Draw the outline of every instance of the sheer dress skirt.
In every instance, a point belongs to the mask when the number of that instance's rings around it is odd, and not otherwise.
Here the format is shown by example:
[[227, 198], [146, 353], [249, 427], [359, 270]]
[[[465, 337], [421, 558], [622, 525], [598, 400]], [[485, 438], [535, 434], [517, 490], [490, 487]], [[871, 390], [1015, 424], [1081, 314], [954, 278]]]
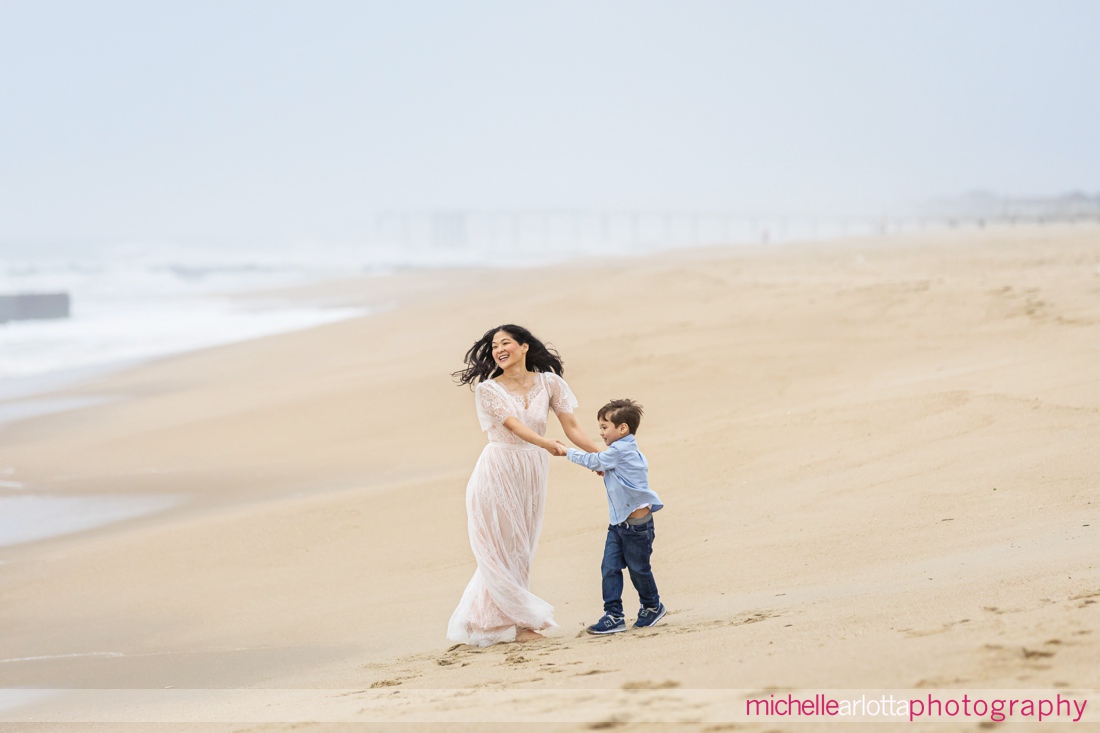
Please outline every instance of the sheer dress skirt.
[[467, 486], [466, 499], [470, 542], [477, 564], [477, 568], [448, 624], [448, 638], [453, 641], [480, 646], [515, 640], [518, 628], [541, 630], [555, 626], [552, 606], [529, 591], [530, 570], [541, 530], [546, 499], [549, 453], [529, 443], [516, 444], [493, 441], [487, 444], [480, 455]]

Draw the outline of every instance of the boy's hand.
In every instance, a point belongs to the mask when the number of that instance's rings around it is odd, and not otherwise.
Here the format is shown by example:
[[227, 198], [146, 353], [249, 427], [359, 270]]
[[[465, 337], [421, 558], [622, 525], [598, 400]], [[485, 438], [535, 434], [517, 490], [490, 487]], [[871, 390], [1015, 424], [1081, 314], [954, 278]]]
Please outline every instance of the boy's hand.
[[567, 446], [562, 442], [558, 440], [553, 441], [554, 446], [554, 450], [550, 451], [554, 456], [559, 457], [563, 457], [567, 455]]

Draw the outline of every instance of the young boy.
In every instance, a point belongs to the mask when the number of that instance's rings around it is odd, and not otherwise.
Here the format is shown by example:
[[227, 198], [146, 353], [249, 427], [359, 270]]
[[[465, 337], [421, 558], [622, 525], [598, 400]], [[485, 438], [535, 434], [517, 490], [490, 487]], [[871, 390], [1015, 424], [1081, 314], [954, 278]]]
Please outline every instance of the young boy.
[[651, 627], [664, 617], [666, 610], [660, 600], [650, 563], [655, 532], [652, 514], [664, 507], [660, 499], [648, 486], [648, 462], [638, 448], [635, 437], [643, 413], [641, 405], [629, 399], [619, 399], [604, 405], [598, 412], [599, 433], [607, 447], [605, 451], [589, 453], [573, 448], [568, 449], [567, 456], [570, 461], [602, 473], [608, 499], [610, 519], [602, 563], [604, 616], [586, 630], [591, 634], [611, 634], [626, 630], [621, 596], [623, 587], [622, 568], [628, 568], [631, 580], [638, 593], [641, 606], [634, 628]]

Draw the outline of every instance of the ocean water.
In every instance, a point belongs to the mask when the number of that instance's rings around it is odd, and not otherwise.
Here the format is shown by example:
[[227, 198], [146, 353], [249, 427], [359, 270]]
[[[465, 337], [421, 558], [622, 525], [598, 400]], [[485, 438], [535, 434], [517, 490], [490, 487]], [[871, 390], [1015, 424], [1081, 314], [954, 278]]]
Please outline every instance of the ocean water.
[[358, 275], [369, 267], [346, 251], [292, 250], [288, 251], [189, 249], [165, 246], [37, 247], [0, 246], [0, 294], [67, 292], [71, 295], [72, 311], [69, 319], [14, 321], [0, 324], [0, 401], [39, 385], [51, 385], [50, 375], [131, 363], [149, 358], [289, 331], [362, 315], [363, 309], [307, 307], [274, 298], [264, 301], [235, 299], [234, 294], [289, 286], [331, 278]]

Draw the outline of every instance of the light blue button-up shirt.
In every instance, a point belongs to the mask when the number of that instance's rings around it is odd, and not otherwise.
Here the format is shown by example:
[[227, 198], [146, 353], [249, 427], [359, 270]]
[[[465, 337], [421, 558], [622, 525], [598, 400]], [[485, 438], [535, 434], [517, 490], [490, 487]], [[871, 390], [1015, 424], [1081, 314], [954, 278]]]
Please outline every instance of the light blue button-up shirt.
[[648, 462], [638, 448], [635, 436], [627, 435], [614, 442], [603, 452], [589, 453], [573, 448], [567, 449], [568, 460], [593, 470], [602, 471], [608, 499], [610, 522], [615, 525], [624, 522], [630, 513], [648, 504], [651, 511], [658, 511], [663, 505], [657, 494], [648, 487]]

